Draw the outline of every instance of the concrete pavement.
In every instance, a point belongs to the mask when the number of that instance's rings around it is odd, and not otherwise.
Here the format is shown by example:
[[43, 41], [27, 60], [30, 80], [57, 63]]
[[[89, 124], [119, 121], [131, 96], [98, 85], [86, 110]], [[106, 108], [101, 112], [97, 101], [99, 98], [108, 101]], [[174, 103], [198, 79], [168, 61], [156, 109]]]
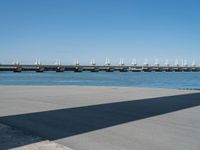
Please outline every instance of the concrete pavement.
[[[200, 145], [199, 141], [200, 137], [200, 93], [196, 91], [159, 89], [137, 88], [96, 87], [81, 87], [71, 86], [59, 87], [15, 86], [2, 86], [0, 89], [0, 122], [9, 125], [33, 135], [36, 135], [69, 147], [75, 150], [117, 150], [130, 150], [134, 149], [147, 150], [145, 149], [153, 150], [157, 149], [174, 150], [200, 150]], [[12, 148], [15, 148], [24, 145], [19, 145]], [[26, 144], [32, 144], [31, 142]]]

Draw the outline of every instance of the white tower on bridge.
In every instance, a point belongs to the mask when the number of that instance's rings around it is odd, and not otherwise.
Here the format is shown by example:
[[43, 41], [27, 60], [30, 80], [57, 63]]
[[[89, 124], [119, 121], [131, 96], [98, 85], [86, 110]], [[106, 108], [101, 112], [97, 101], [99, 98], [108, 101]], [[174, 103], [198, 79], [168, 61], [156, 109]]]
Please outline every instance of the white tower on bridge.
[[95, 66], [96, 65], [96, 61], [95, 58], [92, 58], [90, 62], [91, 65]]
[[133, 59], [131, 63], [131, 65], [136, 66], [137, 66], [137, 60], [135, 59]]
[[108, 58], [106, 58], [105, 65], [110, 66], [111, 64], [110, 59]]
[[192, 67], [196, 67], [196, 65], [195, 60], [193, 60], [191, 65]]
[[37, 65], [38, 63], [37, 57], [34, 63], [34, 65]]
[[60, 59], [56, 59], [55, 64], [56, 65], [61, 65], [61, 63]]
[[124, 62], [123, 59], [120, 58], [119, 64], [120, 66], [124, 66]]
[[78, 66], [79, 64], [79, 59], [77, 58], [75, 59], [74, 60], [74, 65]]
[[37, 59], [36, 60], [34, 64], [37, 65], [41, 65], [40, 59], [35, 58]]
[[13, 59], [12, 64], [15, 65], [19, 65], [20, 63], [17, 59]]

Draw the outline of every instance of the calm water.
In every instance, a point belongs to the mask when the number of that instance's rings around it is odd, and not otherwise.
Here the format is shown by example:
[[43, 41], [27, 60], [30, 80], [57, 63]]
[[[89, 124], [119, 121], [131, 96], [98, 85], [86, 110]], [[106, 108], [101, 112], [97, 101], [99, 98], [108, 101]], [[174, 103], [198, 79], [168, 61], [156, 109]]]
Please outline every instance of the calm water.
[[148, 87], [171, 88], [191, 88], [200, 89], [200, 73], [196, 72], [192, 73], [193, 72], [179, 73], [170, 72], [168, 73], [164, 72], [162, 73], [158, 73], [154, 72], [148, 73], [140, 72], [142, 73], [125, 72], [119, 73], [121, 72], [99, 72], [95, 73], [87, 72], [78, 73], [70, 72], [59, 73], [53, 72], [46, 72], [42, 73], [28, 72], [15, 73], [11, 72], [0, 72], [0, 85], [70, 85], [93, 86], [112, 86], [135, 87]]

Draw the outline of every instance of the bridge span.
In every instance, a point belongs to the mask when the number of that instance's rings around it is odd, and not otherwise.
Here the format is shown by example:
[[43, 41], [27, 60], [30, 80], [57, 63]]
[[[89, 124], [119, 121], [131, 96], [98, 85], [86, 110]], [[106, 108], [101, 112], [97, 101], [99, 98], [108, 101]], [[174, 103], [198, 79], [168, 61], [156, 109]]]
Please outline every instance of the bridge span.
[[119, 71], [120, 72], [163, 72], [200, 72], [200, 67], [198, 66], [144, 66], [130, 66], [122, 65], [124, 66], [116, 65], [39, 65], [35, 64], [37, 65], [15, 64], [1, 64], [0, 67], [0, 72], [5, 71], [11, 71], [15, 72], [30, 71], [40, 72], [49, 71], [61, 72], [68, 71], [81, 72], [85, 71], [96, 72], [102, 71], [109, 72]]

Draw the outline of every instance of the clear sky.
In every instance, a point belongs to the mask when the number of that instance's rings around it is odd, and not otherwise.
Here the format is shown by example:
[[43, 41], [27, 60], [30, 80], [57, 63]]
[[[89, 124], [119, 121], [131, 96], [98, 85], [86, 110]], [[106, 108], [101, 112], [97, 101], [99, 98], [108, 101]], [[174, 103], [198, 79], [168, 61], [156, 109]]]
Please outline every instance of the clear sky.
[[136, 58], [139, 62], [143, 62], [146, 57], [152, 62], [157, 58], [161, 60], [168, 59], [173, 63], [176, 58], [181, 59], [186, 59], [189, 61], [195, 60], [200, 63], [200, 0], [0, 0], [0, 63], [11, 62], [13, 58], [18, 59], [23, 63], [30, 63], [34, 62], [35, 58], [40, 58], [43, 63], [53, 63], [56, 59], [60, 58], [62, 63], [73, 63], [73, 58], [79, 58], [81, 63], [87, 63], [90, 58], [96, 58], [97, 63], [103, 63], [108, 56], [113, 63], [117, 63], [123, 57], [126, 63], [130, 63], [132, 58]]

